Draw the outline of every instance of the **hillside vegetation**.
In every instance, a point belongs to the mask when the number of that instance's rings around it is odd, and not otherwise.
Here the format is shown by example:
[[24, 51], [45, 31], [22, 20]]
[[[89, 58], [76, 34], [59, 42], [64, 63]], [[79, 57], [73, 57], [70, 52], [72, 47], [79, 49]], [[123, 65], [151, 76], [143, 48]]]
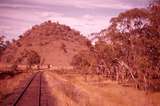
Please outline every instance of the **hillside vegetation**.
[[112, 18], [110, 22], [112, 24], [105, 31], [101, 31], [103, 36], [98, 36], [99, 40], [95, 44], [95, 45], [90, 47], [90, 51], [82, 51], [76, 55], [72, 62], [75, 67], [81, 70], [85, 74], [96, 74], [105, 76], [105, 77], [116, 81], [123, 84], [130, 84], [140, 89], [151, 90], [160, 90], [160, 26], [159, 28], [160, 22], [160, 4], [159, 0], [155, 0], [155, 2], [152, 2], [149, 7], [145, 8], [138, 9], [138, 8], [128, 10], [125, 12], [121, 13], [117, 16]]
[[42, 24], [33, 26], [30, 30], [26, 31], [23, 35], [20, 35], [18, 40], [14, 40], [12, 44], [8, 46], [8, 48], [4, 51], [2, 56], [1, 58], [2, 62], [8, 63], [27, 64], [28, 60], [24, 57], [28, 57], [25, 54], [32, 51], [37, 53], [40, 56], [41, 60], [41, 64], [51, 64], [57, 66], [70, 66], [70, 63], [73, 56], [77, 53], [82, 50], [86, 50], [88, 49], [87, 42], [89, 42], [86, 38], [81, 35], [80, 32], [76, 31], [68, 26], [53, 22], [49, 21], [43, 23]]

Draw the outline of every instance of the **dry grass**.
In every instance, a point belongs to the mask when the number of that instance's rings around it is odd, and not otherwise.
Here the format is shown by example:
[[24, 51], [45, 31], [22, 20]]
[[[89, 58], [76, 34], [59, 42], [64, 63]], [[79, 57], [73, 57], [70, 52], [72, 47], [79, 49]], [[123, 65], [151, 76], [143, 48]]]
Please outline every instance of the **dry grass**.
[[9, 96], [13, 94], [15, 89], [19, 86], [20, 82], [22, 81], [32, 73], [28, 74], [30, 73], [20, 73], [22, 74], [18, 74], [13, 77], [10, 77], [3, 79], [0, 80], [0, 105], [2, 102], [3, 101]]
[[[50, 73], [46, 76], [48, 76], [48, 81], [51, 88], [51, 89], [55, 89], [65, 96], [64, 98], [62, 96], [61, 98], [62, 102], [64, 100], [64, 101], [68, 100], [65, 98], [69, 98], [69, 100], [75, 103], [77, 104], [75, 105], [88, 106], [160, 106], [160, 100], [159, 102], [160, 94], [159, 92], [146, 92], [135, 89], [131, 87], [126, 87], [119, 85], [115, 82], [107, 80], [100, 78], [102, 80], [99, 80], [99, 76], [93, 76], [88, 77], [87, 83], [86, 81], [85, 83], [85, 79], [82, 75], [78, 74], [68, 74], [58, 75], [54, 73]], [[74, 105], [70, 104], [70, 106], [74, 106], [75, 104]], [[53, 94], [53, 96], [55, 92], [54, 90]], [[58, 93], [57, 96], [58, 97], [59, 97]], [[83, 99], [84, 97], [84, 101]]]
[[[51, 72], [46, 71], [48, 72], [44, 72], [43, 77], [45, 81], [45, 85], [44, 83], [45, 88], [49, 93], [47, 100], [51, 102], [50, 103], [55, 105], [56, 106], [160, 106], [160, 102], [159, 100], [160, 96], [160, 92], [146, 92], [135, 89], [130, 87], [126, 87], [119, 85], [115, 82], [109, 80], [103, 79], [105, 78], [94, 75], [96, 76], [91, 76], [87, 78], [89, 80], [85, 81], [85, 77], [80, 74], [58, 74]], [[3, 80], [0, 80], [0, 86], [1, 100], [10, 95], [12, 95], [14, 89], [18, 86], [21, 81], [27, 77], [28, 77], [28, 74], [23, 73], [11, 78]]]

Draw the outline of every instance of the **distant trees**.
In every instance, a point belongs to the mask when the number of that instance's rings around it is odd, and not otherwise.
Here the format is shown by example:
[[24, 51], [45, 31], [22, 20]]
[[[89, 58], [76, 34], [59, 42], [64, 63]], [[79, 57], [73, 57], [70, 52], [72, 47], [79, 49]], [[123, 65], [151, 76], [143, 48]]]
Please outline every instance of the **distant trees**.
[[17, 59], [18, 64], [19, 63], [23, 61], [24, 60], [26, 60], [29, 70], [32, 66], [32, 65], [36, 65], [40, 64], [41, 60], [41, 58], [37, 52], [33, 50], [25, 50], [20, 54], [22, 55], [18, 58]]
[[5, 40], [5, 36], [0, 36], [0, 58], [2, 54], [5, 49], [10, 45], [10, 41], [5, 41], [4, 38]]
[[149, 7], [156, 6], [154, 5], [159, 5], [160, 4], [160, 0], [150, 0], [150, 4]]
[[20, 40], [21, 39], [23, 38], [23, 35], [20, 35], [18, 36]]
[[73, 57], [74, 59], [73, 58], [72, 65], [73, 65], [78, 69], [83, 69], [81, 68], [86, 69], [87, 67], [87, 70], [90, 65], [90, 62], [88, 58], [89, 55], [87, 55], [87, 52], [83, 51]]
[[27, 64], [29, 65], [29, 69], [32, 65], [34, 65], [40, 64], [40, 57], [37, 52], [36, 52], [32, 50], [28, 52], [27, 57], [27, 61], [28, 63]]
[[66, 45], [63, 43], [62, 43], [60, 48], [66, 53], [67, 53]]
[[0, 55], [2, 55], [2, 53], [5, 49], [6, 47], [4, 43], [4, 36], [0, 36]]
[[84, 75], [85, 75], [85, 80], [87, 80], [87, 75], [92, 74], [97, 72], [92, 70], [95, 70], [96, 64], [96, 56], [95, 58], [94, 53], [86, 50], [85, 50], [83, 51], [82, 51], [75, 55], [72, 60], [71, 65], [73, 65], [77, 70], [78, 72], [78, 69], [80, 73]]
[[116, 62], [115, 61], [117, 57], [117, 53], [114, 46], [111, 44], [107, 44], [106, 42], [102, 41], [98, 41], [97, 43], [96, 41], [95, 48], [95, 53], [97, 54], [95, 54], [97, 61], [97, 66], [98, 70], [101, 70], [101, 73], [104, 74], [108, 74], [108, 78], [111, 74], [111, 73], [113, 74], [112, 68], [116, 68], [114, 66]]
[[112, 78], [115, 79], [115, 77], [113, 76], [111, 76], [112, 73], [112, 75], [117, 72], [114, 72], [114, 68], [116, 68], [117, 60], [116, 60], [117, 58], [117, 54], [114, 47], [110, 44], [105, 43], [107, 42], [102, 41], [98, 41], [98, 43], [97, 41], [94, 47], [92, 44], [91, 48], [93, 48], [85, 51], [82, 51], [73, 57], [72, 65], [76, 67], [75, 68], [82, 70], [83, 73], [98, 74], [107, 75], [107, 76]]
[[6, 41], [5, 43], [8, 48], [11, 44], [11, 42], [10, 41]]

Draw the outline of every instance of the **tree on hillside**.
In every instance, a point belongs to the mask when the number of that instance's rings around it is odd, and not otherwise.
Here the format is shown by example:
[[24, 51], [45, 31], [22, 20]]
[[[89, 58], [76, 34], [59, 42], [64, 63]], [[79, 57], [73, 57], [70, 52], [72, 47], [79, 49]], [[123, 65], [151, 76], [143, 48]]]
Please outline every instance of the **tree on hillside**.
[[40, 64], [40, 57], [37, 52], [36, 52], [32, 50], [31, 50], [28, 55], [27, 58], [28, 63], [29, 67], [29, 69], [32, 65], [36, 65]]
[[7, 40], [6, 42], [5, 40], [6, 47], [9, 47], [11, 44], [11, 42]]
[[93, 52], [87, 51], [81, 51], [73, 57], [72, 62], [71, 64], [77, 69], [81, 70], [82, 72], [83, 73], [88, 74], [89, 73], [93, 73], [92, 67], [93, 68], [96, 64], [96, 59]]
[[150, 7], [157, 5], [160, 5], [160, 0], [150, 0], [149, 8]]
[[78, 69], [88, 69], [89, 65], [90, 67], [90, 62], [88, 58], [89, 54], [88, 56], [87, 53], [88, 52], [82, 51], [81, 52], [74, 56], [72, 61], [72, 65], [76, 67]]
[[5, 36], [0, 36], [0, 56], [1, 56], [4, 50], [9, 46], [8, 43], [10, 41], [6, 41], [4, 40]]
[[3, 52], [5, 48], [4, 41], [4, 36], [0, 36], [0, 55], [2, 55], [2, 51]]
[[63, 43], [61, 44], [61, 48], [66, 54], [67, 52], [66, 45]]
[[112, 69], [116, 68], [116, 62], [117, 54], [115, 50], [113, 45], [112, 44], [108, 44], [104, 41], [97, 41], [95, 45], [95, 53], [97, 54], [95, 54], [97, 61], [97, 66], [98, 70], [97, 71], [99, 70], [101, 74], [107, 75], [108, 77], [112, 77], [114, 80], [115, 78], [113, 78], [113, 76], [110, 75], [114, 75], [117, 73], [114, 71], [117, 71]]
[[19, 63], [23, 61], [25, 58], [27, 60], [27, 64], [29, 69], [31, 69], [32, 65], [36, 65], [40, 64], [41, 58], [37, 52], [33, 50], [24, 50], [21, 54], [21, 55], [18, 59], [17, 57], [17, 62], [19, 62]]

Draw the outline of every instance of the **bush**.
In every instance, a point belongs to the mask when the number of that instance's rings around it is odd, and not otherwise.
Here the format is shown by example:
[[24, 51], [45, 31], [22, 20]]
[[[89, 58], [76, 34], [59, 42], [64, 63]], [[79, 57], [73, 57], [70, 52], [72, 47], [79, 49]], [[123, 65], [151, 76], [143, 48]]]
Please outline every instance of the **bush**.
[[24, 50], [21, 54], [21, 55], [18, 59], [17, 57], [17, 62], [23, 62], [21, 61], [25, 60], [28, 62], [26, 63], [28, 66], [28, 68], [31, 68], [32, 65], [36, 65], [40, 64], [41, 58], [40, 56], [36, 51], [32, 50]]

